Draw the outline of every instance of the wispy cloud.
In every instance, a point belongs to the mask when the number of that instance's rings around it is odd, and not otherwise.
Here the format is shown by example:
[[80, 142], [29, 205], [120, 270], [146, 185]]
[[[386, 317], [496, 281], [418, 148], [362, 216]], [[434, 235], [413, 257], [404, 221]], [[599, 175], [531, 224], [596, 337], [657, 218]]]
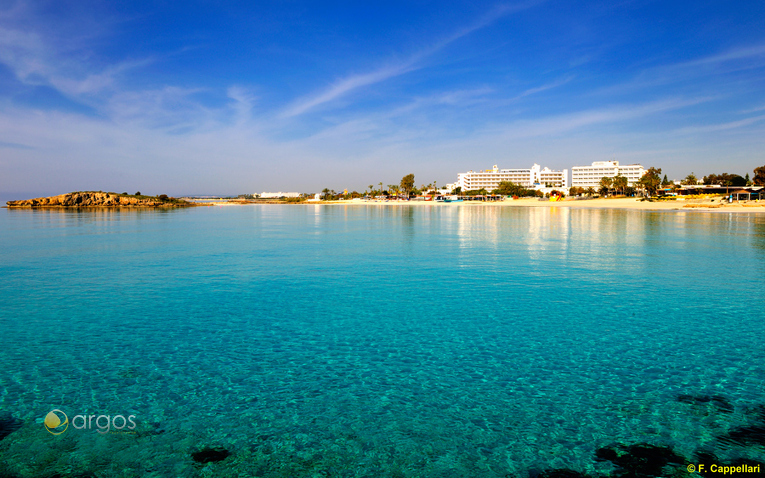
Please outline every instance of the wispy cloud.
[[[755, 45], [741, 46], [719, 53], [687, 61], [645, 68], [632, 79], [625, 82], [611, 85], [594, 91], [599, 94], [621, 94], [669, 85], [686, 83], [696, 88], [708, 87], [712, 84], [716, 84], [712, 79], [726, 84], [727, 75], [737, 72], [765, 68], [765, 45], [757, 44]], [[760, 88], [757, 84], [752, 88]]]
[[114, 86], [116, 78], [121, 74], [130, 70], [143, 67], [153, 62], [151, 58], [132, 61], [125, 61], [106, 68], [102, 72], [88, 74], [82, 79], [77, 79], [65, 76], [65, 74], [58, 73], [51, 75], [48, 79], [48, 83], [60, 91], [71, 96], [88, 95], [95, 94], [103, 90]]
[[553, 82], [549, 83], [536, 87], [531, 88], [524, 91], [510, 100], [513, 101], [545, 91], [559, 87], [569, 82], [573, 79], [573, 75]]
[[698, 98], [692, 99], [675, 98], [634, 105], [630, 104], [618, 105], [605, 108], [588, 110], [531, 121], [523, 120], [514, 122], [503, 127], [507, 130], [505, 134], [506, 138], [515, 138], [554, 135], [585, 127], [606, 123], [615, 123], [653, 115], [658, 113], [675, 110], [709, 101], [711, 98]]
[[678, 129], [676, 132], [682, 134], [690, 134], [707, 133], [730, 130], [745, 127], [765, 120], [765, 115], [764, 115], [754, 117], [736, 121], [700, 126], [691, 126]]
[[319, 93], [298, 100], [291, 105], [282, 113], [282, 117], [292, 117], [302, 115], [318, 106], [335, 100], [359, 88], [375, 84], [410, 72], [419, 69], [423, 60], [441, 50], [450, 44], [466, 36], [475, 31], [485, 27], [502, 17], [541, 3], [541, 1], [511, 5], [502, 5], [488, 12], [475, 22], [447, 37], [401, 61], [390, 64], [368, 73], [351, 75], [337, 81], [327, 89]]
[[765, 105], [763, 105], [761, 106], [745, 110], [739, 112], [739, 114], [749, 114], [762, 111], [765, 111]]
[[721, 53], [677, 64], [676, 67], [684, 67], [702, 65], [718, 64], [738, 60], [749, 59], [755, 57], [761, 57], [765, 58], [765, 45], [760, 44], [758, 45], [744, 46], [731, 49]]
[[[0, 17], [0, 62], [8, 67], [20, 82], [27, 84], [50, 86], [67, 96], [74, 97], [92, 95], [114, 86], [116, 78], [127, 71], [143, 67], [153, 62], [153, 58], [126, 60], [98, 68], [92, 68], [85, 59], [88, 55], [76, 39], [68, 38], [69, 44], [67, 48], [62, 47], [57, 40], [46, 36], [43, 30], [24, 30], [17, 27], [16, 23], [22, 23], [28, 13], [20, 6]], [[83, 34], [82, 43], [87, 44], [84, 39], [87, 34]]]
[[0, 141], [0, 148], [19, 149], [23, 149], [30, 150], [34, 149], [33, 147], [26, 145], [17, 143]]

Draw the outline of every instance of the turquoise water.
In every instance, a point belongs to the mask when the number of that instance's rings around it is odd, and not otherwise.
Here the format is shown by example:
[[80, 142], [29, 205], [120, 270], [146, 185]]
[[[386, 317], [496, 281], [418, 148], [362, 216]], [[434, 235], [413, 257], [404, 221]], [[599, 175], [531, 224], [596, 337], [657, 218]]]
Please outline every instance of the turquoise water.
[[[621, 473], [612, 461], [595, 459], [596, 449], [619, 444], [667, 446], [690, 464], [713, 452], [719, 460], [763, 459], [764, 445], [757, 431], [765, 411], [765, 320], [765, 215], [440, 205], [413, 207], [300, 205], [197, 208], [171, 211], [58, 211], [0, 210], [0, 420], [8, 435], [0, 441], [0, 475], [26, 476], [501, 477], [534, 477], [545, 470], [566, 468], [596, 476]], [[71, 421], [76, 414], [135, 415], [136, 429], [107, 433], [71, 427], [57, 437], [46, 431], [41, 420], [53, 409], [64, 411]], [[210, 447], [228, 451], [221, 461], [198, 463], [192, 454]]]

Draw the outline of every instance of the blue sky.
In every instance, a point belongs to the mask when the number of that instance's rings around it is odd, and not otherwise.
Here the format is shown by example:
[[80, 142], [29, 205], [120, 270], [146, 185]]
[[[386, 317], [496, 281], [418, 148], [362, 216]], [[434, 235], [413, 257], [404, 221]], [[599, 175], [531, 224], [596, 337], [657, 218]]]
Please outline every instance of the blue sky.
[[659, 167], [672, 178], [726, 172], [744, 175], [765, 164], [765, 2], [567, 1], [489, 2], [178, 2], [60, 1], [0, 1], [0, 195], [17, 196], [93, 189], [161, 194], [231, 194], [271, 190], [363, 189], [370, 184], [395, 184], [405, 174], [414, 173], [418, 184], [454, 182], [458, 172], [491, 167], [526, 167], [536, 163], [558, 169], [608, 159]]

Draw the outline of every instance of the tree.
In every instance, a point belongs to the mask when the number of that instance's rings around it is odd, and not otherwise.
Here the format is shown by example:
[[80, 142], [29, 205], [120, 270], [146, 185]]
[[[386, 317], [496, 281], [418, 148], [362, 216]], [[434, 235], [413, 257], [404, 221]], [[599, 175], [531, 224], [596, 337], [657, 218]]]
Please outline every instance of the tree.
[[322, 197], [326, 200], [330, 199], [328, 197], [330, 193], [330, 189], [326, 188], [325, 187], [322, 191]]
[[623, 194], [628, 185], [628, 180], [625, 176], [618, 175], [613, 178], [613, 179], [612, 183], [614, 188], [615, 189], [619, 191]]
[[639, 185], [644, 189], [649, 196], [655, 196], [658, 190], [661, 185], [661, 168], [651, 167], [645, 172], [639, 181]]
[[588, 187], [585, 191], [586, 194], [591, 197], [592, 196], [596, 193], [595, 192], [594, 188], [590, 187]]
[[493, 191], [494, 194], [506, 195], [509, 196], [520, 197], [535, 196], [535, 190], [531, 190], [524, 187], [518, 184], [508, 181], [504, 181], [499, 183], [498, 188]]
[[599, 191], [602, 195], [607, 196], [612, 186], [613, 182], [612, 178], [607, 177], [603, 177], [600, 181], [600, 189]]
[[408, 174], [401, 179], [400, 186], [401, 190], [403, 191], [407, 198], [410, 196], [411, 192], [414, 188], [415, 182], [415, 178], [414, 174]]
[[692, 171], [682, 182], [682, 184], [687, 185], [694, 185], [698, 184], [698, 182], [697, 178], [693, 172]]
[[746, 179], [739, 175], [726, 173], [718, 174], [711, 174], [703, 178], [704, 184], [713, 185], [719, 185], [728, 187], [732, 186], [737, 187], [746, 185]]
[[754, 177], [752, 178], [754, 185], [763, 186], [765, 186], [765, 166], [763, 166], [754, 169]]
[[750, 178], [749, 173], [746, 173], [745, 179], [746, 181], [746, 186], [752, 186], [752, 182]]
[[666, 186], [670, 184], [670, 180], [669, 182], [667, 175], [665, 173], [663, 180], [661, 181], [661, 185], [664, 186]]
[[138, 190], [135, 194], [135, 196], [140, 196], [141, 194], [140, 190], [139, 192]]

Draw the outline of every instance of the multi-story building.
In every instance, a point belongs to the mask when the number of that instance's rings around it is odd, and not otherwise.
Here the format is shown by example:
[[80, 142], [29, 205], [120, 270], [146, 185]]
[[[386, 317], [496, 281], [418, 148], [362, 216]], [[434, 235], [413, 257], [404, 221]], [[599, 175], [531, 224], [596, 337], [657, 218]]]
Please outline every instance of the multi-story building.
[[530, 169], [499, 169], [495, 164], [491, 170], [477, 171], [471, 171], [464, 173], [459, 173], [456, 185], [465, 191], [485, 189], [491, 191], [498, 188], [500, 182], [511, 182], [527, 188], [542, 188], [547, 187], [568, 188], [568, 170], [551, 170], [547, 167], [541, 168], [539, 164], [534, 164]]
[[264, 192], [259, 195], [260, 198], [295, 198], [300, 197], [300, 193], [296, 192]]
[[591, 187], [596, 188], [600, 185], [600, 180], [604, 177], [612, 178], [618, 175], [626, 177], [629, 186], [634, 185], [645, 174], [645, 170], [641, 164], [620, 165], [618, 161], [601, 161], [597, 162], [593, 162], [591, 166], [578, 166], [572, 167], [572, 174], [571, 187]]

